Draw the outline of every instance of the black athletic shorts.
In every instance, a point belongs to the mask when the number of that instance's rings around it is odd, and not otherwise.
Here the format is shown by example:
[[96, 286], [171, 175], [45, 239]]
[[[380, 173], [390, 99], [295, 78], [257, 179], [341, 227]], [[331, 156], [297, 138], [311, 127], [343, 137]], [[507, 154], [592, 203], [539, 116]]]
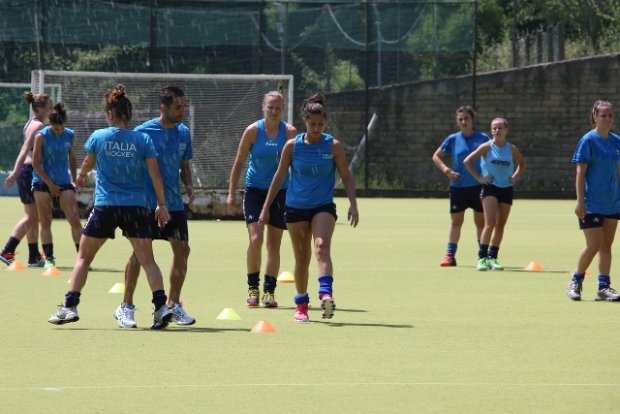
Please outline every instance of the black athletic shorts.
[[616, 220], [620, 219], [620, 213], [613, 214], [609, 215], [605, 215], [597, 213], [589, 213], [591, 214], [586, 214], [583, 221], [579, 219], [579, 226], [580, 230], [591, 228], [595, 228], [602, 227], [605, 219], [612, 219]]
[[[250, 187], [246, 187], [244, 191], [243, 208], [246, 225], [254, 222], [258, 222], [268, 191]], [[273, 226], [280, 229], [286, 230], [286, 226], [284, 218], [285, 211], [286, 189], [281, 189], [276, 195], [269, 209], [269, 225]]]
[[513, 196], [514, 192], [512, 186], [508, 187], [498, 187], [494, 185], [490, 184], [483, 184], [480, 194], [480, 199], [483, 199], [484, 197], [491, 196], [497, 198], [498, 203], [502, 203], [510, 205], [514, 204], [513, 203]]
[[151, 216], [151, 211], [145, 207], [131, 206], [95, 206], [91, 212], [83, 228], [82, 234], [95, 238], [115, 238], [115, 231], [117, 227], [122, 229], [125, 237], [145, 239], [152, 239]]
[[[32, 183], [32, 191], [38, 191], [50, 193], [50, 191], [48, 185], [44, 183]], [[63, 191], [72, 190], [70, 191], [75, 191], [75, 187], [71, 184], [66, 184], [64, 185], [60, 185], [61, 192]]]
[[32, 164], [23, 164], [19, 172], [17, 180], [17, 184], [19, 196], [22, 204], [33, 204], [36, 202], [33, 194], [32, 189], [33, 168]]
[[[164, 228], [160, 228], [157, 220], [155, 217], [155, 210], [150, 210], [149, 214], [152, 239], [155, 240], [167, 240], [171, 239], [183, 241], [189, 241], [189, 236], [187, 218], [185, 211], [178, 211], [170, 212], [170, 219]], [[128, 237], [125, 231], [123, 231], [123, 236]]]
[[464, 211], [468, 208], [472, 208], [475, 212], [483, 212], [480, 195], [482, 185], [475, 185], [477, 186], [463, 187], [459, 187], [451, 186], [449, 194], [450, 198], [450, 213], [459, 213]]
[[334, 203], [330, 203], [315, 208], [307, 209], [299, 209], [286, 206], [285, 211], [285, 219], [286, 223], [293, 223], [300, 222], [304, 221], [311, 222], [315, 215], [322, 212], [326, 212], [332, 215], [337, 221], [336, 206]]

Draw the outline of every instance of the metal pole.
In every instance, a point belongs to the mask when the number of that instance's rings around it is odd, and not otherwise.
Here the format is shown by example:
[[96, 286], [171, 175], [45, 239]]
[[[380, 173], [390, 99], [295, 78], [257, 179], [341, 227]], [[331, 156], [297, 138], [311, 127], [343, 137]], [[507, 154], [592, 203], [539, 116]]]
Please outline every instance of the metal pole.
[[150, 6], [150, 37], [149, 58], [147, 62], [147, 66], [149, 66], [150, 72], [154, 72], [154, 64], [156, 44], [156, 36], [157, 14], [157, 0], [152, 0]]
[[513, 62], [513, 66], [514, 68], [518, 67], [518, 53], [517, 44], [518, 40], [517, 25], [517, 0], [513, 0], [513, 40], [512, 44]]
[[477, 22], [478, 4], [478, 0], [474, 1], [474, 11], [473, 34], [473, 57], [472, 80], [472, 107], [476, 110], [476, 83], [477, 61]]
[[[365, 50], [365, 99], [364, 97], [365, 110], [364, 127], [366, 131], [366, 137], [368, 137], [369, 129], [368, 130], [369, 116], [369, 71], [370, 67], [369, 54], [369, 35], [370, 37], [369, 28], [369, 6], [367, 0], [364, 0], [364, 12], [365, 20], [364, 18], [365, 30], [364, 34]], [[368, 161], [369, 153], [368, 149], [369, 147], [367, 138], [366, 142], [364, 156], [364, 172], [364, 189], [368, 190], [369, 174]]]
[[36, 41], [37, 61], [37, 68], [42, 70], [42, 47], [41, 43], [42, 37], [41, 12], [40, 6], [39, 4], [39, 0], [34, 0], [34, 8], [35, 26], [34, 30], [35, 30]]

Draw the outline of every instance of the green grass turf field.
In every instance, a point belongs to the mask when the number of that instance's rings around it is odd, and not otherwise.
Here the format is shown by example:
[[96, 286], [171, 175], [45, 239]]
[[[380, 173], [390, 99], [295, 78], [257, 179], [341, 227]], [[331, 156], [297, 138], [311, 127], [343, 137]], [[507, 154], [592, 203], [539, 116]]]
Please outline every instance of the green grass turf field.
[[[335, 296], [338, 307], [333, 320], [321, 320], [317, 297], [316, 264], [311, 263], [311, 324], [293, 323], [293, 284], [280, 284], [276, 292], [280, 309], [246, 309], [245, 269], [246, 231], [243, 222], [190, 221], [191, 255], [183, 299], [187, 312], [198, 319], [194, 327], [149, 331], [152, 311], [148, 286], [142, 274], [136, 296], [138, 330], [120, 330], [112, 316], [123, 295], [107, 293], [114, 284], [123, 281], [123, 270], [130, 244], [119, 235], [107, 243], [95, 260], [79, 308], [81, 320], [61, 327], [46, 322], [65, 295], [75, 257], [67, 221], [56, 220], [53, 227], [59, 277], [41, 277], [42, 269], [0, 272], [3, 320], [0, 335], [0, 412], [5, 413], [286, 413], [294, 412], [367, 413], [552, 413], [617, 412], [620, 401], [619, 303], [594, 303], [597, 269], [594, 263], [584, 284], [583, 302], [570, 302], [564, 292], [584, 240], [573, 215], [573, 201], [515, 201], [498, 261], [508, 268], [502, 272], [476, 272], [477, 249], [471, 212], [467, 212], [455, 268], [439, 268], [446, 246], [449, 219], [447, 200], [359, 199], [361, 222], [356, 230], [345, 225], [347, 200], [338, 199], [340, 218], [334, 237], [332, 253], [335, 270]], [[18, 198], [0, 198], [0, 240], [3, 244], [22, 213]], [[166, 242], [155, 242], [155, 255], [166, 276], [172, 257]], [[293, 270], [290, 238], [284, 233], [281, 270]], [[269, 320], [278, 332], [258, 335], [248, 331], [260, 320]], [[239, 321], [215, 319], [224, 308], [233, 308], [243, 318]], [[526, 272], [522, 269], [533, 260], [543, 265], [543, 272]], [[612, 280], [620, 280], [618, 255], [613, 265]], [[27, 246], [23, 243], [18, 258], [25, 262]]]

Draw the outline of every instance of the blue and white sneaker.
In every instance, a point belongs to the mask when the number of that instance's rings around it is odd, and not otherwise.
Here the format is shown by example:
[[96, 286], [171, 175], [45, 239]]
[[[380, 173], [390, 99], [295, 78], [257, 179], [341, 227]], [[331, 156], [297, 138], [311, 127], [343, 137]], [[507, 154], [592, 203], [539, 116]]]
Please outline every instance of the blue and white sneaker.
[[170, 310], [172, 313], [172, 318], [176, 324], [182, 326], [186, 326], [193, 325], [196, 321], [196, 319], [188, 315], [184, 310], [181, 303], [176, 302]]
[[48, 322], [53, 324], [60, 325], [67, 323], [76, 322], [80, 319], [76, 307], [66, 307], [60, 304], [59, 310], [48, 319]]
[[115, 320], [117, 319], [119, 327], [124, 328], [136, 328], [137, 326], [134, 317], [135, 311], [136, 309], [134, 305], [130, 304], [120, 304], [114, 313]]

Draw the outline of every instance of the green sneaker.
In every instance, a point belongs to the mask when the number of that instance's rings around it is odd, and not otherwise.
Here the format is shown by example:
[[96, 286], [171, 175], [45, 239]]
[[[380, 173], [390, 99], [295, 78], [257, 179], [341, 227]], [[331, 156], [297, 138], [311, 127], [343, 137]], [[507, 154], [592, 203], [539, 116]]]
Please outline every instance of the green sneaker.
[[487, 259], [486, 263], [489, 269], [492, 270], [504, 270], [504, 267], [502, 266], [498, 263], [496, 258], [489, 258], [491, 259]]
[[46, 257], [45, 260], [44, 269], [48, 269], [54, 267], [55, 267], [55, 261], [54, 257]]
[[480, 258], [478, 261], [477, 266], [477, 270], [480, 271], [484, 271], [488, 270], [487, 259], [485, 258]]

